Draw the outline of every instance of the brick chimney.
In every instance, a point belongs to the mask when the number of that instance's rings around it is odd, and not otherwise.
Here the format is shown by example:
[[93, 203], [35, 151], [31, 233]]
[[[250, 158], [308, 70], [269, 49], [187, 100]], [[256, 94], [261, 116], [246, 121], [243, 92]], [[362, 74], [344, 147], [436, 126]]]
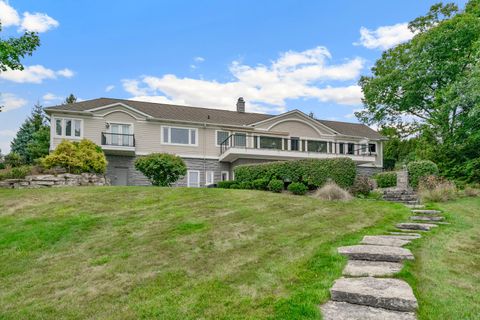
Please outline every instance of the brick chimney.
[[239, 97], [237, 103], [236, 102], [237, 112], [239, 112], [244, 113], [245, 111], [245, 101], [243, 97]]

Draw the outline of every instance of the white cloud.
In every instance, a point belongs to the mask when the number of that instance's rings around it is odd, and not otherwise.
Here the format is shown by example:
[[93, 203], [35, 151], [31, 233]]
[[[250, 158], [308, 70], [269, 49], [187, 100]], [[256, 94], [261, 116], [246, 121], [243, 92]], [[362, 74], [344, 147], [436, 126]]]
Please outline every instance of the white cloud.
[[46, 68], [41, 65], [34, 65], [30, 66], [26, 66], [23, 70], [9, 70], [5, 72], [0, 73], [0, 79], [2, 79], [18, 83], [34, 83], [39, 84], [43, 82], [43, 80], [50, 79], [55, 79], [59, 76], [69, 78], [74, 75], [73, 71], [66, 69], [55, 71], [51, 69]]
[[408, 28], [408, 23], [400, 23], [395, 25], [387, 26], [382, 26], [374, 30], [370, 30], [364, 27], [360, 28], [360, 33], [361, 37], [358, 43], [353, 43], [356, 45], [361, 45], [367, 48], [372, 49], [380, 49], [385, 50], [407, 41], [411, 39], [414, 35]]
[[198, 63], [204, 62], [205, 60], [205, 58], [198, 56], [194, 58], [194, 61]]
[[25, 106], [26, 105], [28, 101], [11, 93], [1, 93], [0, 96], [0, 106], [3, 106], [2, 111], [3, 112], [5, 112], [20, 108]]
[[13, 130], [8, 130], [8, 129], [6, 130], [0, 130], [0, 136], [3, 137], [14, 137], [16, 134], [17, 133]]
[[109, 92], [113, 90], [115, 87], [114, 85], [109, 85], [105, 88], [105, 92]]
[[23, 12], [23, 18], [21, 24], [21, 29], [23, 30], [42, 33], [59, 26], [59, 22], [54, 19], [46, 14], [42, 13], [35, 13]]
[[0, 1], [0, 21], [3, 27], [16, 26], [20, 24], [20, 18], [16, 10], [4, 1]]
[[42, 98], [45, 102], [50, 103], [48, 102], [58, 101], [63, 99], [63, 97], [58, 96], [52, 93], [46, 93]]
[[356, 108], [354, 109], [353, 109], [351, 113], [344, 116], [344, 118], [351, 119], [352, 119], [356, 118], [355, 113], [355, 112], [359, 112], [365, 110], [362, 108]]
[[268, 112], [284, 112], [287, 99], [316, 99], [322, 102], [330, 102], [348, 105], [357, 105], [361, 103], [362, 92], [357, 85], [349, 85], [332, 87], [324, 84], [329, 81], [349, 81], [356, 80], [364, 66], [364, 60], [360, 58], [354, 58], [338, 64], [330, 64], [331, 54], [325, 47], [317, 47], [312, 49], [299, 52], [291, 51], [281, 54], [279, 58], [268, 65], [249, 66], [237, 61], [232, 62], [229, 69], [233, 79], [227, 82], [189, 78], [180, 78], [172, 74], [167, 74], [160, 77], [150, 76], [144, 76], [139, 79], [126, 79], [122, 81], [124, 89], [136, 99], [170, 103], [183, 104], [221, 109], [228, 108], [234, 109], [235, 101], [238, 96], [244, 96], [247, 102], [246, 106], [249, 111]]

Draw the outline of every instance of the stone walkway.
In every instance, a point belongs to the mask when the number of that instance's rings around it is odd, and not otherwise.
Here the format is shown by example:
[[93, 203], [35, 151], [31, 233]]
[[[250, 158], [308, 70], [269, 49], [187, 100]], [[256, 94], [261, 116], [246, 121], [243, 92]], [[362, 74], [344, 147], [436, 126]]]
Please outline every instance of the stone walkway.
[[426, 232], [442, 223], [443, 218], [439, 215], [441, 211], [431, 210], [412, 210], [411, 222], [406, 222], [397, 224], [398, 231], [391, 232], [387, 235], [364, 236], [360, 244], [337, 248], [340, 254], [347, 256], [349, 260], [343, 272], [343, 277], [335, 281], [330, 291], [332, 299], [320, 307], [324, 320], [415, 320], [418, 303], [409, 284], [403, 280], [390, 278], [402, 269], [404, 260], [413, 260], [414, 256], [409, 249], [403, 248], [403, 246], [421, 237], [420, 232]]

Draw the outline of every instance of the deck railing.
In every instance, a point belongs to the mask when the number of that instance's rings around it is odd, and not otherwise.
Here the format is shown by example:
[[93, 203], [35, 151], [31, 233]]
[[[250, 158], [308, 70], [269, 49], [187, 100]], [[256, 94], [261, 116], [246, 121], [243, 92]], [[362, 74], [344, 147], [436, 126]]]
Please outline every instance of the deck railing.
[[102, 144], [102, 145], [109, 146], [135, 147], [135, 139], [134, 134], [122, 134], [118, 133], [102, 132], [101, 140]]

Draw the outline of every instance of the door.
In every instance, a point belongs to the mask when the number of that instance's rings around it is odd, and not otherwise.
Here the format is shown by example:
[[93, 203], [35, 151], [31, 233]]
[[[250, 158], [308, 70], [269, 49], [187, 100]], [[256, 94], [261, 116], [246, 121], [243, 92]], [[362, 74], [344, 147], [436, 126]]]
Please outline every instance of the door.
[[131, 145], [130, 138], [130, 125], [126, 124], [118, 124], [112, 123], [111, 125], [112, 141], [112, 145], [126, 146], [130, 146]]
[[128, 168], [124, 167], [114, 167], [113, 169], [112, 182], [111, 180], [112, 185], [118, 185], [118, 186], [122, 185], [126, 186], [128, 183]]

